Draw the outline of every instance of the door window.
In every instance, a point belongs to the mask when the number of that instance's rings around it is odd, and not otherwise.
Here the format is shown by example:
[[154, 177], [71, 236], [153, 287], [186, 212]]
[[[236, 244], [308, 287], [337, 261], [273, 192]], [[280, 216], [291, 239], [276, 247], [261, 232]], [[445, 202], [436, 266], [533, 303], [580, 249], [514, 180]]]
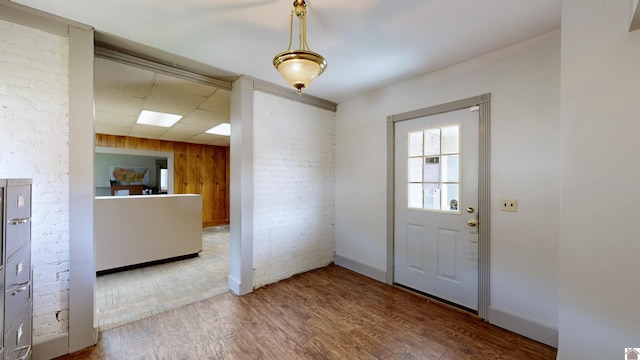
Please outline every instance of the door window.
[[460, 197], [460, 126], [456, 124], [413, 131], [408, 132], [408, 181], [407, 188], [408, 200], [407, 204], [410, 209], [418, 209], [442, 212], [460, 213], [458, 201]]

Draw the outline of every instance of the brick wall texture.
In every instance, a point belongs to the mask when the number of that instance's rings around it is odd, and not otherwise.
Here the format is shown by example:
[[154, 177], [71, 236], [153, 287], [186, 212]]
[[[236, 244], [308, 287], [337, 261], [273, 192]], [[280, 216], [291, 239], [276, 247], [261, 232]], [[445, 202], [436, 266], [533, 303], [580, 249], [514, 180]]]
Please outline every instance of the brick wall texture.
[[257, 91], [254, 98], [254, 284], [256, 288], [330, 263], [334, 260], [335, 250], [334, 221], [335, 195], [335, 116], [332, 112]]
[[[32, 234], [32, 259], [34, 274], [34, 341], [68, 331], [69, 219], [69, 186], [68, 55], [68, 39], [27, 27], [0, 20], [0, 178], [25, 177], [33, 179]], [[333, 112], [256, 91], [254, 103], [255, 116], [254, 131], [254, 246], [255, 288], [328, 264], [334, 260], [335, 250], [334, 224], [335, 172], [335, 118]]]
[[32, 260], [34, 275], [34, 340], [68, 331], [69, 215], [68, 94], [68, 39], [30, 28], [0, 20], [0, 178], [32, 178]]

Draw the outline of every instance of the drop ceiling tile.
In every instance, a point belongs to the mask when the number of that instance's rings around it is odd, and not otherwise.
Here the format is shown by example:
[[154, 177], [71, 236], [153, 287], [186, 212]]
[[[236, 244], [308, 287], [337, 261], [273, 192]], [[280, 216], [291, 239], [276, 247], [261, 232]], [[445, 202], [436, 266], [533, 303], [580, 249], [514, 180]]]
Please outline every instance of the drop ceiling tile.
[[96, 115], [95, 122], [97, 124], [109, 125], [114, 126], [119, 126], [131, 128], [135, 123], [138, 117], [134, 116], [126, 115], [110, 113], [102, 111], [96, 111]]
[[199, 106], [200, 109], [216, 112], [224, 114], [230, 114], [230, 98], [231, 92], [227, 90], [219, 89], [208, 98], [204, 103]]
[[161, 135], [167, 132], [168, 129], [166, 128], [156, 126], [139, 124], [135, 124], [132, 128], [130, 136], [148, 138], [155, 139], [159, 139]]
[[216, 87], [206, 85], [170, 76], [162, 74], [157, 74], [155, 79], [154, 84], [160, 87], [164, 88], [169, 91], [180, 93], [185, 93], [197, 95], [207, 97], [213, 94], [217, 89]]
[[207, 130], [223, 122], [229, 122], [229, 116], [219, 113], [196, 109], [181, 120], [181, 123], [185, 124], [196, 125], [200, 126], [207, 127]]
[[96, 104], [96, 111], [101, 111], [133, 116], [137, 117], [140, 113], [143, 105], [144, 99], [137, 97], [131, 96], [116, 92], [105, 91], [97, 89], [95, 94]]
[[210, 145], [220, 146], [224, 146], [226, 147], [230, 146], [230, 140], [228, 137], [225, 139], [221, 139], [215, 140], [210, 143]]
[[179, 93], [175, 91], [158, 86], [154, 86], [148, 95], [143, 105], [144, 109], [173, 114], [186, 115], [190, 113], [200, 105], [207, 97], [186, 93]]
[[155, 72], [100, 58], [95, 59], [95, 81], [97, 89], [102, 90], [140, 97], [145, 97], [153, 85]]
[[202, 133], [195, 136], [189, 139], [189, 142], [192, 142], [202, 144], [210, 144], [213, 142], [220, 140], [226, 139], [227, 137], [219, 135], [210, 134], [206, 133]]
[[209, 144], [213, 141], [209, 140], [200, 138], [191, 137], [193, 138], [188, 139], [188, 141], [187, 142], [196, 144], [207, 145], [211, 145]]
[[[190, 142], [206, 144], [215, 141], [225, 143], [229, 140], [202, 133], [222, 122], [229, 122], [230, 104], [230, 91], [177, 78], [99, 58], [96, 61], [96, 111], [95, 128], [98, 133], [154, 139], [161, 138], [165, 140]], [[134, 124], [144, 106], [146, 109], [183, 115], [186, 117], [170, 129], [150, 126]]]
[[186, 134], [174, 133], [168, 132], [160, 136], [160, 140], [186, 142], [188, 139], [192, 137], [192, 135]]
[[192, 136], [203, 133], [210, 128], [205, 126], [201, 126], [186, 124], [179, 122], [167, 130], [168, 133], [172, 133], [181, 134]]
[[130, 133], [131, 128], [129, 127], [116, 126], [100, 124], [95, 124], [94, 129], [95, 133], [112, 135], [123, 136], [128, 136]]

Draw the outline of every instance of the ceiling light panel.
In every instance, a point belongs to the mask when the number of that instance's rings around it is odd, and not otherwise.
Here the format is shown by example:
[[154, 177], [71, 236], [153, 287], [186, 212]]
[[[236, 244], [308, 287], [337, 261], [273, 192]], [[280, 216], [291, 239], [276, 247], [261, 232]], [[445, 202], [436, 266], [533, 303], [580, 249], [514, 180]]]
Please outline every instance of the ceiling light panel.
[[182, 116], [174, 114], [158, 112], [146, 110], [142, 110], [136, 122], [138, 124], [155, 126], [168, 128], [172, 126], [182, 118]]
[[230, 124], [228, 123], [222, 123], [206, 131], [206, 133], [210, 134], [226, 136], [230, 136]]

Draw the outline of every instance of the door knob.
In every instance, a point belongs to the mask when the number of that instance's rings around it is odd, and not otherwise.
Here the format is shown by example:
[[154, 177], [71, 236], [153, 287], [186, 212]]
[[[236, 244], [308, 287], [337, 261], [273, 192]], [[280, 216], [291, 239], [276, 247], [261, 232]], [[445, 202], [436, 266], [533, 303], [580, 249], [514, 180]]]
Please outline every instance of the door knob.
[[468, 227], [469, 226], [472, 226], [473, 227], [477, 225], [477, 220], [473, 219], [469, 219], [467, 222]]

